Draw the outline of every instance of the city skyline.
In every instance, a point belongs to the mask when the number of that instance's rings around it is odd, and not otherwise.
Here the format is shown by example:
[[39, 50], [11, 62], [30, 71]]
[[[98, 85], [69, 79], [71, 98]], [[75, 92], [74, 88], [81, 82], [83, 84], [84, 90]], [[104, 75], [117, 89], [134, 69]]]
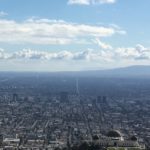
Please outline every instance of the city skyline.
[[150, 59], [149, 23], [148, 20], [150, 16], [149, 13], [149, 7], [150, 2], [145, 0], [141, 1], [139, 0], [127, 1], [119, 0], [57, 0], [53, 1], [45, 0], [44, 1], [38, 0], [23, 1], [15, 0], [11, 1], [7, 0], [0, 0], [0, 71], [67, 71], [86, 70], [103, 69], [114, 68], [133, 65], [149, 65]]

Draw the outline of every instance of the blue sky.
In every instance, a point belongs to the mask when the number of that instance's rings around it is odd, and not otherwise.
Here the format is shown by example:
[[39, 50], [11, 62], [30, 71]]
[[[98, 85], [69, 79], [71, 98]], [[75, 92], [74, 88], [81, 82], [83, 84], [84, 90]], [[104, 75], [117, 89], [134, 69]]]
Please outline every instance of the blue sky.
[[149, 65], [150, 59], [150, 32], [149, 28], [150, 24], [150, 14], [149, 10], [150, 2], [149, 0], [0, 0], [0, 70], [5, 71], [11, 70], [16, 71], [54, 71], [77, 70], [102, 69], [113, 68], [132, 65]]

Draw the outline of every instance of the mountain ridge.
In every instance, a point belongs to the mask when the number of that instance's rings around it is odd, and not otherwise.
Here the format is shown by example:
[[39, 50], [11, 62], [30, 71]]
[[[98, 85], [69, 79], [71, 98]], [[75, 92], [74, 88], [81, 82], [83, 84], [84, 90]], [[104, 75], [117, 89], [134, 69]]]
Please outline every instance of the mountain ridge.
[[34, 72], [26, 71], [22, 72], [8, 71], [2, 71], [1, 70], [0, 75], [18, 75], [28, 75], [26, 76], [35, 75], [42, 75], [57, 76], [65, 76], [82, 77], [87, 77], [91, 76], [96, 77], [150, 77], [150, 65], [133, 65], [135, 66], [130, 66], [118, 68], [98, 70], [94, 70], [76, 71], [68, 71], [50, 72]]

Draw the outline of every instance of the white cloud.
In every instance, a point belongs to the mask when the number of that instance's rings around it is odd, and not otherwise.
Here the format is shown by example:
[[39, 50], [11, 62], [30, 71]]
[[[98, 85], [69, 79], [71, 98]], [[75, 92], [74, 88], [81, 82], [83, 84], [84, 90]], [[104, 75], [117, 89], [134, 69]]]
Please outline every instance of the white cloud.
[[0, 68], [4, 70], [10, 69], [8, 70], [15, 70], [18, 66], [20, 70], [32, 70], [30, 71], [36, 70], [40, 70], [38, 71], [45, 70], [57, 71], [72, 70], [80, 70], [92, 68], [97, 68], [101, 67], [106, 68], [110, 68], [115, 65], [119, 67], [122, 66], [140, 64], [144, 64], [142, 65], [149, 63], [150, 59], [150, 48], [147, 48], [139, 44], [137, 46], [133, 47], [127, 47], [107, 49], [92, 50], [76, 51], [57, 51], [59, 52], [41, 51], [37, 50], [25, 49], [20, 51], [12, 52], [8, 52], [2, 49], [0, 49]]
[[85, 5], [89, 5], [90, 3], [90, 1], [88, 0], [69, 0], [68, 3], [69, 4], [76, 4]]
[[125, 48], [107, 49], [101, 49], [96, 51], [92, 50], [78, 51], [62, 51], [54, 52], [42, 51], [26, 49], [20, 51], [9, 53], [2, 49], [0, 49], [0, 59], [3, 60], [43, 60], [47, 61], [56, 60], [56, 61], [61, 60], [65, 60], [92, 61], [98, 61], [102, 60], [105, 62], [116, 61], [121, 60], [119, 61], [126, 60], [150, 60], [150, 49], [138, 44], [137, 46], [133, 47]]
[[8, 15], [6, 12], [0, 11], [0, 17], [3, 17]]
[[6, 60], [4, 59], [9, 59], [10, 58], [10, 54], [5, 52], [5, 50], [0, 48], [0, 57], [1, 61], [2, 59]]
[[94, 43], [98, 45], [101, 49], [108, 49], [106, 50], [112, 49], [112, 46], [101, 41], [102, 40], [96, 39], [92, 41], [94, 42]]
[[85, 5], [98, 4], [111, 4], [116, 2], [116, 0], [69, 0], [68, 3], [69, 4], [74, 5], [72, 4]]
[[85, 40], [95, 38], [112, 36], [112, 35], [116, 34], [120, 34], [118, 29], [111, 27], [97, 26], [85, 24], [78, 24], [74, 23], [66, 22], [62, 20], [58, 20], [40, 19], [30, 19], [26, 20], [23, 22], [17, 22], [13, 20], [0, 19], [0, 42], [11, 43], [22, 43], [43, 44], [61, 44], [80, 43], [81, 41], [88, 42]]
[[79, 51], [75, 52], [67, 51], [51, 52], [41, 51], [26, 49], [22, 50], [17, 52], [9, 53], [3, 50], [0, 50], [0, 60], [24, 60], [31, 60], [54, 61], [87, 61], [97, 61], [101, 60], [106, 61], [110, 61], [110, 59], [108, 59], [109, 56], [105, 54], [103, 53], [105, 52], [99, 52], [91, 50]]
[[140, 60], [150, 60], [150, 48], [147, 48], [142, 45], [138, 44], [137, 43], [136, 47], [122, 48], [117, 48], [115, 52], [115, 56], [121, 59], [125, 59]]
[[94, 59], [94, 61], [97, 56], [97, 53], [93, 52], [90, 50], [82, 51], [78, 52], [62, 51], [53, 53], [51, 52], [40, 51], [30, 50], [31, 49], [27, 50], [26, 49], [18, 52], [13, 53], [9, 58], [6, 59], [25, 59], [36, 60], [34, 59], [39, 60], [48, 60], [46, 61], [55, 60], [80, 60], [78, 61], [82, 60], [86, 60], [88, 61]]

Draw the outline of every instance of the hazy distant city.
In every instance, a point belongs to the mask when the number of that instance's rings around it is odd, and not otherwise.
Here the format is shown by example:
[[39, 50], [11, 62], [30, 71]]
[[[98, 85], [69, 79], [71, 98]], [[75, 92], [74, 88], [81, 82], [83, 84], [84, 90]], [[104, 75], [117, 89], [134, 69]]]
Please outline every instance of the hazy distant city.
[[150, 0], [0, 0], [0, 150], [150, 150]]
[[150, 148], [150, 87], [150, 78], [128, 77], [106, 77], [97, 73], [97, 76], [84, 73], [25, 73], [5, 72], [1, 72], [0, 77], [0, 145], [1, 149], [11, 150], [16, 149], [28, 149], [69, 150], [85, 150], [87, 145], [89, 149], [99, 150], [102, 149], [113, 149], [113, 147], [119, 147], [131, 149], [141, 149]]

